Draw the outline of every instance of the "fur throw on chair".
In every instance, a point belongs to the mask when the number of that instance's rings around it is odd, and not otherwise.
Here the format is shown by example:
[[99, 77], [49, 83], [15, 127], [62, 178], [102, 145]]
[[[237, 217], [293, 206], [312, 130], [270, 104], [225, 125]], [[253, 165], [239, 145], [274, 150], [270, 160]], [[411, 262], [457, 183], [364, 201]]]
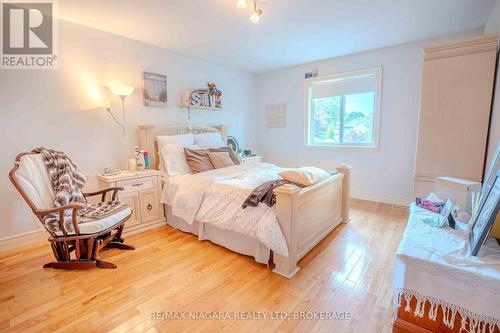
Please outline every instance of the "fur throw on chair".
[[[80, 218], [78, 223], [85, 223], [96, 219], [100, 219], [118, 212], [126, 207], [123, 203], [116, 201], [112, 201], [95, 204], [88, 203], [82, 191], [82, 190], [88, 178], [80, 172], [76, 166], [64, 152], [57, 151], [40, 147], [31, 151], [34, 153], [40, 153], [43, 159], [55, 196], [55, 200], [54, 205], [57, 207], [66, 205], [72, 203], [80, 203], [85, 205], [76, 213]], [[58, 214], [49, 214], [44, 219], [45, 225], [52, 231], [57, 232], [61, 231], [58, 222], [59, 218]], [[74, 229], [70, 219], [64, 222], [64, 227], [68, 233], [73, 233]], [[71, 210], [66, 210], [64, 216], [71, 216]]]
[[82, 190], [87, 180], [87, 177], [79, 171], [75, 165], [64, 152], [44, 148], [40, 147], [31, 151], [34, 153], [39, 153], [41, 154], [53, 189], [55, 194], [55, 201], [54, 203], [56, 207], [66, 205], [70, 203], [87, 203], [82, 191]]

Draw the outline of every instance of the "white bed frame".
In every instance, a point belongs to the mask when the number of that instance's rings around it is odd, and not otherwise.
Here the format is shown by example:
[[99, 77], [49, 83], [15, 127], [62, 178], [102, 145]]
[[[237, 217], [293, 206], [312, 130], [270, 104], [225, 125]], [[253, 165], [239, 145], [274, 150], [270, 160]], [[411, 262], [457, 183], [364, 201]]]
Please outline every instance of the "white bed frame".
[[[341, 223], [346, 223], [350, 221], [349, 210], [351, 167], [347, 165], [342, 165], [336, 168], [338, 173], [317, 184], [303, 188], [291, 184], [287, 184], [275, 189], [276, 199], [276, 210], [279, 223], [287, 243], [290, 255], [286, 257], [274, 253], [274, 261], [275, 265], [274, 272], [288, 278], [292, 277], [299, 269], [297, 262], [333, 230], [337, 226]], [[150, 124], [139, 125], [140, 149], [151, 152], [152, 164], [153, 169], [158, 169], [158, 148], [156, 142], [156, 137], [162, 135], [176, 135], [190, 133], [220, 132], [225, 142], [227, 135], [227, 127], [223, 125], [211, 127], [187, 125], [175, 125], [157, 128]]]

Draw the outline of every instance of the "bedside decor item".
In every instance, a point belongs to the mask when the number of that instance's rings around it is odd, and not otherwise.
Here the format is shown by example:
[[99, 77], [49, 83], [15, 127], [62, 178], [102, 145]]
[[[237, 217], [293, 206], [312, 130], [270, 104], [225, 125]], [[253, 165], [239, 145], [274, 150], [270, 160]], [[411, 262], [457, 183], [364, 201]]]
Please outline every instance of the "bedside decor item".
[[500, 209], [500, 170], [499, 170], [489, 190], [485, 195], [484, 200], [479, 208], [479, 210], [469, 234], [469, 238], [471, 254], [475, 257], [478, 253], [480, 248], [485, 241], [491, 229], [497, 215]]
[[120, 122], [114, 115], [109, 105], [106, 107], [106, 111], [110, 114], [117, 125], [121, 128], [123, 135], [123, 154], [124, 152], [123, 161], [123, 167], [125, 171], [128, 167], [127, 148], [127, 140], [126, 121], [124, 104], [126, 97], [132, 94], [135, 88], [131, 86], [121, 85], [111, 85], [110, 88], [111, 92], [116, 96], [120, 97], [122, 104], [122, 121]]
[[275, 104], [273, 105], [268, 105], [266, 108], [266, 113], [267, 127], [270, 128], [282, 128], [286, 127], [286, 104]]
[[231, 136], [227, 136], [227, 146], [230, 147], [233, 152], [237, 153], [239, 150], [239, 144], [235, 137]]
[[139, 150], [138, 146], [134, 146], [134, 151], [136, 162], [136, 170], [142, 171], [145, 170], [145, 160], [144, 151], [140, 150]]
[[[9, 174], [9, 178], [19, 193], [43, 226], [50, 235], [49, 240], [56, 261], [45, 264], [43, 268], [66, 269], [115, 268], [116, 265], [97, 258], [100, 250], [106, 247], [133, 250], [134, 248], [123, 243], [122, 233], [125, 223], [132, 214], [132, 209], [125, 204], [116, 200], [118, 192], [124, 189], [120, 187], [114, 187], [91, 193], [86, 193], [82, 191], [87, 179], [64, 153], [42, 148], [38, 148], [30, 152], [20, 154], [16, 157], [14, 166]], [[101, 199], [99, 204], [89, 203], [87, 199], [98, 195]], [[112, 193], [111, 198], [105, 200], [108, 192]]]
[[143, 154], [144, 158], [145, 165], [145, 169], [148, 170], [150, 169], [150, 159], [149, 154], [146, 150]]
[[143, 98], [145, 106], [167, 107], [167, 77], [166, 75], [144, 72], [143, 75]]
[[[128, 168], [128, 169], [130, 172], [134, 172], [136, 171], [137, 163], [136, 159], [134, 157], [133, 159], [129, 159]], [[105, 173], [104, 173], [106, 175], [110, 175]]]
[[117, 169], [113, 167], [106, 167], [105, 169], [104, 167], [103, 174], [106, 175], [113, 175], [118, 174], [122, 172], [120, 169]]

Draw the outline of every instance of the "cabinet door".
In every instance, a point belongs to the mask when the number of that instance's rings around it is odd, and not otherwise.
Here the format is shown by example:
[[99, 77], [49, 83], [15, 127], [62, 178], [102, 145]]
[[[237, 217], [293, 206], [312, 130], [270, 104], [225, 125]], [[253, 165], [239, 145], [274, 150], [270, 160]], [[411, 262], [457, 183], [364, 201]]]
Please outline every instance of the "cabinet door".
[[149, 190], [145, 190], [141, 191], [139, 195], [140, 199], [141, 213], [142, 221], [145, 222], [156, 220], [160, 217], [160, 210], [159, 195], [157, 189], [151, 189]]
[[118, 200], [124, 203], [130, 207], [131, 207], [133, 211], [131, 217], [125, 222], [125, 226], [130, 226], [138, 224], [141, 222], [140, 214], [140, 210], [139, 193], [135, 192], [130, 192], [126, 193], [120, 193], [119, 196]]

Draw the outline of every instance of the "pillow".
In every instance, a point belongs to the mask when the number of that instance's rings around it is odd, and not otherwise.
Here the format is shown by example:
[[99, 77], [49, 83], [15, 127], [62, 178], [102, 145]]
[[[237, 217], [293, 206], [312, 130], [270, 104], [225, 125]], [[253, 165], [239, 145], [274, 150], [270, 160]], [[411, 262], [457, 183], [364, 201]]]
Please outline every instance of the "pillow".
[[213, 165], [216, 169], [222, 168], [234, 165], [234, 163], [231, 158], [228, 152], [209, 152], [208, 155]]
[[156, 138], [159, 151], [159, 169], [168, 173], [164, 161], [164, 156], [162, 156], [162, 149], [165, 145], [170, 144], [177, 144], [183, 146], [188, 146], [190, 147], [194, 145], [194, 134], [190, 133], [187, 134], [167, 136], [157, 136]]
[[223, 141], [222, 137], [220, 132], [205, 132], [207, 133], [198, 134], [194, 135], [194, 143], [202, 147], [222, 147], [226, 145]]
[[161, 158], [163, 159], [163, 163], [164, 168], [161, 170], [166, 171], [168, 176], [174, 176], [187, 174], [191, 174], [192, 172], [188, 164], [187, 164], [183, 146], [179, 144], [165, 144], [161, 150]]
[[209, 151], [206, 149], [199, 149], [195, 150], [184, 147], [185, 157], [186, 161], [193, 173], [198, 173], [208, 171], [214, 169], [214, 166], [211, 161], [208, 155]]
[[314, 167], [303, 167], [295, 169], [290, 169], [280, 172], [279, 171], [279, 175], [285, 179], [293, 183], [303, 186], [309, 186], [321, 181], [329, 177], [331, 175], [327, 171]]
[[223, 147], [219, 148], [208, 148], [208, 151], [211, 152], [227, 152], [232, 161], [234, 165], [239, 165], [241, 164], [239, 159], [231, 148], [227, 147]]
[[195, 134], [189, 133], [187, 134], [178, 135], [166, 136], [157, 136], [158, 148], [159, 146], [161, 150], [166, 144], [178, 144], [182, 146], [193, 146], [195, 142], [194, 135]]

